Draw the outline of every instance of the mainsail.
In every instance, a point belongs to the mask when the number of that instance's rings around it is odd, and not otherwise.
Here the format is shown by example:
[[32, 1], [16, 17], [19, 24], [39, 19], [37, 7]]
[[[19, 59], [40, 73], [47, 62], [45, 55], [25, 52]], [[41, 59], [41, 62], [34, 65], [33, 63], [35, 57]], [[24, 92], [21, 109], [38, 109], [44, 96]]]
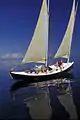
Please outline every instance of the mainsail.
[[33, 36], [30, 44], [24, 58], [23, 57], [22, 63], [35, 62], [45, 63], [46, 57], [47, 59], [48, 45], [48, 29], [49, 25], [48, 27], [49, 22], [49, 18], [48, 11], [47, 1], [45, 0], [43, 0], [43, 1], [39, 17], [37, 23]]
[[[72, 37], [74, 28], [75, 18], [77, 9], [76, 11], [75, 6], [75, 0], [73, 2], [73, 4], [70, 18], [67, 29], [64, 36], [61, 44], [57, 52], [54, 57], [55, 58], [61, 58], [59, 57], [68, 58], [69, 60], [71, 47]], [[76, 8], [77, 8], [77, 7], [76, 6]]]

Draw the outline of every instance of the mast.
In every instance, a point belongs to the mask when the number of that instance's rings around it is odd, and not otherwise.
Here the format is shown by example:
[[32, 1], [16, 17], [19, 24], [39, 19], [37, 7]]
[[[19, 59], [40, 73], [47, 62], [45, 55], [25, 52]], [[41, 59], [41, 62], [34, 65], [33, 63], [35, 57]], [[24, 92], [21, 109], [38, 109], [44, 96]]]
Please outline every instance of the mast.
[[49, 14], [49, 8], [50, 0], [48, 0], [48, 16]]
[[[48, 42], [49, 40], [49, 12], [50, 0], [48, 0], [47, 9], [47, 16], [48, 28], [48, 34], [47, 32]], [[46, 68], [48, 64], [48, 43], [47, 41], [46, 50], [46, 54], [45, 63]]]

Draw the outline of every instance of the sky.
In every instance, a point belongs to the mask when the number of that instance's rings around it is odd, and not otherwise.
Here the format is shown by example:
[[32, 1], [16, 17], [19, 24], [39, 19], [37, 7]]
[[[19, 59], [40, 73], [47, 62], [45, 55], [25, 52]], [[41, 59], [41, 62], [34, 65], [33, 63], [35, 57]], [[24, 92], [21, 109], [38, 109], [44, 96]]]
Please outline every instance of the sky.
[[[27, 49], [32, 37], [37, 21], [41, 6], [42, 2], [42, 0], [0, 0], [0, 60], [7, 59], [22, 58], [24, 55]], [[73, 0], [50, 0], [50, 32], [49, 47], [49, 51], [50, 51], [49, 55], [54, 55], [58, 48], [64, 35], [68, 22], [72, 5]], [[78, 53], [79, 53], [80, 39], [80, 2], [79, 4], [76, 18], [74, 31], [72, 43], [71, 56], [73, 56], [75, 57], [79, 55], [80, 56]]]

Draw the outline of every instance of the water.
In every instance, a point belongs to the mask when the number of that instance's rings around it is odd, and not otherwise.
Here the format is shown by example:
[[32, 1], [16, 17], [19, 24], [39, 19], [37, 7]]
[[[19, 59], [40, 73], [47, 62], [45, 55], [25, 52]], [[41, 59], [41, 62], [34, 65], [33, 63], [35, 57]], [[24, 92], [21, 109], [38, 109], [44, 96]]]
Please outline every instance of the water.
[[64, 79], [64, 80], [68, 80], [63, 84], [62, 88], [60, 87], [58, 87], [57, 83], [52, 80], [48, 81], [41, 82], [28, 85], [27, 84], [26, 82], [20, 81], [22, 82], [18, 82], [16, 81], [11, 79], [9, 75], [9, 66], [1, 67], [0, 72], [0, 119], [16, 119], [14, 118], [23, 119], [40, 119], [61, 120], [76, 120], [80, 118], [80, 97], [80, 87], [79, 66], [79, 62], [75, 62], [74, 68], [73, 71], [73, 77]]

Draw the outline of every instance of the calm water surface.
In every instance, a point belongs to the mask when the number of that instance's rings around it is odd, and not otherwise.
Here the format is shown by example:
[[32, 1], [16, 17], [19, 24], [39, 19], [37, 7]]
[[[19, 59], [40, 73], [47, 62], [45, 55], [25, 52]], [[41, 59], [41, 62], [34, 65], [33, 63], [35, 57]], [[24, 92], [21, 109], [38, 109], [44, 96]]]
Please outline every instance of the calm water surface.
[[[80, 118], [80, 83], [79, 64], [77, 61], [75, 66], [74, 64], [73, 75], [71, 78], [64, 78], [64, 80], [67, 80], [67, 83], [65, 83], [60, 87], [58, 89], [58, 85], [52, 80], [32, 84], [28, 85], [27, 84], [26, 82], [20, 81], [19, 82], [17, 81], [12, 80], [9, 75], [9, 67], [4, 67], [1, 69], [0, 70], [0, 119], [5, 119], [14, 118], [25, 119], [23, 118], [30, 119], [38, 119], [59, 120], [76, 120]], [[57, 80], [59, 80], [58, 78]]]

